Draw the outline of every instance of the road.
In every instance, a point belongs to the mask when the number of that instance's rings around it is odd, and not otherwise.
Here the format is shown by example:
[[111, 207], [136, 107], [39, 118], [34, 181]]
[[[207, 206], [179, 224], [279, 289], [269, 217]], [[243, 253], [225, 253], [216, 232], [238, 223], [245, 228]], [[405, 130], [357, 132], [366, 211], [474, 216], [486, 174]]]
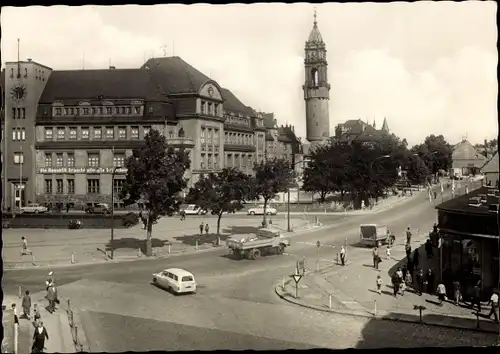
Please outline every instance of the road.
[[[274, 294], [273, 285], [284, 275], [293, 271], [296, 260], [306, 257], [313, 265], [318, 256], [315, 244], [318, 239], [323, 246], [319, 251], [319, 257], [333, 259], [339, 246], [347, 237], [349, 245], [358, 241], [358, 224], [375, 222], [389, 225], [401, 238], [409, 223], [414, 228], [429, 230], [436, 219], [436, 211], [422, 195], [394, 209], [374, 215], [352, 216], [340, 219], [334, 226], [294, 237], [286, 255], [265, 257], [257, 261], [230, 259], [224, 249], [175, 257], [167, 260], [146, 260], [119, 264], [113, 263], [56, 269], [55, 275], [61, 295], [71, 299], [81, 311], [81, 320], [92, 351], [100, 351], [205, 349], [302, 349], [318, 347], [337, 348], [350, 348], [411, 347], [428, 345], [443, 346], [488, 344], [494, 341], [495, 335], [431, 328], [415, 325], [355, 318], [316, 312], [285, 303]], [[154, 271], [176, 266], [194, 272], [200, 287], [198, 294], [176, 297], [148, 284]], [[47, 270], [12, 270], [4, 273], [3, 287], [6, 293], [15, 293], [19, 284], [35, 292], [41, 290]]]

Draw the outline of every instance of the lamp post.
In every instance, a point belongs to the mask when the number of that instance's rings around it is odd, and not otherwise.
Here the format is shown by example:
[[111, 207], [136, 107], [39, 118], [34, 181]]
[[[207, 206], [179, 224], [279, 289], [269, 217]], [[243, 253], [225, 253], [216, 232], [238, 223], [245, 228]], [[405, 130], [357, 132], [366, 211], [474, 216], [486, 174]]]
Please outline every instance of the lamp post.
[[[370, 186], [369, 192], [369, 196], [373, 195], [372, 194], [372, 188], [373, 184], [372, 177], [372, 171], [374, 163], [378, 160], [392, 157], [389, 155], [384, 155], [376, 158], [370, 163], [369, 170], [369, 188]], [[370, 206], [371, 204], [371, 199], [370, 201]]]
[[115, 183], [115, 177], [116, 171], [119, 167], [114, 167], [112, 173], [112, 180], [111, 207], [111, 232], [110, 236], [111, 240], [110, 245], [111, 243], [111, 259], [114, 259], [114, 247], [113, 243], [114, 239], [114, 205]]

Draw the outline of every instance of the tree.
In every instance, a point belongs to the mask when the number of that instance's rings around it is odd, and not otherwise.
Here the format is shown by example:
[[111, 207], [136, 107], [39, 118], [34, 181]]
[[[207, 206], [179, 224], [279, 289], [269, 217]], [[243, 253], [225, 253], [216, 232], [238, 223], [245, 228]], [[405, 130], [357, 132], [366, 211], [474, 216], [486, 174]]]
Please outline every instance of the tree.
[[152, 234], [152, 225], [163, 215], [171, 215], [178, 210], [182, 200], [180, 192], [186, 188], [187, 182], [184, 176], [190, 165], [189, 155], [184, 150], [176, 151], [168, 145], [166, 139], [156, 130], [151, 130], [144, 138], [144, 145], [133, 150], [133, 154], [126, 160], [127, 175], [120, 196], [126, 205], [130, 205], [142, 200], [145, 207], [147, 224], [146, 251], [146, 256], [152, 256], [151, 238]]
[[250, 194], [250, 199], [257, 199], [262, 196], [264, 203], [264, 208], [263, 225], [267, 227], [266, 212], [268, 201], [275, 198], [277, 193], [286, 191], [292, 179], [292, 169], [288, 161], [284, 159], [272, 158], [254, 165], [254, 177], [252, 178]]
[[220, 222], [224, 212], [231, 213], [240, 210], [244, 207], [244, 202], [249, 193], [249, 181], [250, 177], [239, 171], [233, 168], [225, 168], [218, 174], [211, 173], [207, 175], [201, 175], [198, 180], [188, 193], [187, 200], [203, 210], [211, 210], [213, 214], [218, 215], [217, 226], [217, 234], [220, 234]]
[[407, 176], [408, 180], [415, 184], [421, 184], [425, 183], [429, 174], [429, 170], [427, 166], [423, 160], [419, 156], [415, 156], [410, 159], [409, 164], [407, 170]]
[[452, 158], [453, 148], [446, 140], [442, 135], [434, 136], [436, 135], [431, 135], [426, 137], [420, 149], [422, 150], [420, 155], [424, 160], [430, 171], [433, 174], [437, 173], [439, 170], [443, 170], [447, 171], [451, 168], [452, 162]]

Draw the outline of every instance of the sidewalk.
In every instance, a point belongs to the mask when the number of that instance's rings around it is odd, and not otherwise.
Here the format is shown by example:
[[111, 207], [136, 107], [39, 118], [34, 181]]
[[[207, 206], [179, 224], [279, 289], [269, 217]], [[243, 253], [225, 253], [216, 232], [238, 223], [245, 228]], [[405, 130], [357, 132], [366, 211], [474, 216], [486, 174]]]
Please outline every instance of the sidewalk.
[[[379, 267], [379, 271], [374, 269], [371, 254], [371, 249], [364, 248], [348, 247], [347, 264], [343, 267], [335, 261], [327, 263], [323, 261], [318, 271], [314, 270], [309, 272], [299, 281], [299, 299], [295, 298], [296, 285], [289, 275], [281, 283], [276, 285], [275, 291], [282, 299], [301, 306], [319, 310], [372, 318], [411, 322], [420, 322], [418, 306], [424, 306], [422, 321], [426, 324], [465, 329], [499, 333], [499, 325], [493, 321], [485, 318], [491, 308], [483, 305], [482, 316], [476, 317], [475, 311], [464, 305], [457, 306], [448, 301], [439, 307], [436, 295], [424, 294], [420, 296], [410, 290], [405, 291], [404, 296], [399, 295], [395, 298], [393, 294], [390, 276], [397, 268], [406, 264], [406, 256], [403, 243], [401, 239], [398, 244], [391, 249], [392, 260], [385, 259], [385, 247], [380, 254], [383, 260]], [[423, 246], [428, 234], [422, 232], [417, 237], [413, 236], [412, 240], [413, 248], [419, 247], [421, 259], [419, 267], [425, 270], [432, 268], [438, 271], [434, 264], [427, 262]], [[378, 295], [376, 291], [376, 278], [378, 274], [383, 279], [382, 294]]]
[[[3, 238], [4, 246], [4, 269], [19, 269], [35, 267], [50, 267], [78, 265], [106, 262], [129, 261], [143, 258], [146, 232], [139, 226], [128, 229], [115, 230], [113, 244], [110, 243], [110, 230], [54, 230], [14, 229], [4, 230]], [[152, 244], [154, 257], [166, 257], [189, 252], [195, 252], [214, 249], [213, 242], [217, 241], [216, 226], [216, 218], [187, 218], [184, 222], [177, 217], [161, 218], [153, 228]], [[221, 234], [218, 238], [223, 246], [227, 238], [233, 234], [254, 233], [261, 225], [262, 217], [253, 218], [229, 218], [221, 220]], [[310, 217], [291, 218], [291, 225], [294, 230], [293, 235], [310, 231], [314, 218]], [[287, 225], [287, 221], [284, 216], [272, 216], [273, 222], [272, 227], [285, 232]], [[29, 255], [21, 256], [21, 235], [28, 239], [28, 248], [33, 252], [33, 256]], [[210, 226], [209, 234], [200, 235], [199, 226], [202, 221]], [[110, 248], [114, 247], [114, 260], [110, 259]]]

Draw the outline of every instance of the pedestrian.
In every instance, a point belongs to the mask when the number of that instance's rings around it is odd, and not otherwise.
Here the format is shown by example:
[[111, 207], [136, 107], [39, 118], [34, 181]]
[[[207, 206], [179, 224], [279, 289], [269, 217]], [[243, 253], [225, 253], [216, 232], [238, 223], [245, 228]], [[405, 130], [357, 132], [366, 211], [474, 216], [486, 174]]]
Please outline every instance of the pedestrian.
[[200, 236], [203, 236], [204, 224], [202, 221], [200, 225], [199, 224]]
[[341, 265], [344, 266], [345, 266], [346, 250], [344, 245], [341, 246], [340, 255]]
[[461, 289], [460, 291], [461, 286], [459, 281], [458, 280], [454, 280], [452, 284], [453, 286], [453, 293], [455, 305], [457, 305], [458, 307], [460, 300], [461, 302]]
[[481, 280], [479, 280], [476, 284], [473, 289], [473, 295], [472, 308], [474, 308], [474, 305], [477, 305], [477, 312], [480, 313], [481, 311]]
[[434, 289], [435, 283], [435, 277], [434, 273], [430, 267], [427, 272], [425, 280], [427, 287], [427, 293], [432, 294]]
[[412, 286], [412, 276], [410, 272], [407, 272], [405, 276], [405, 279], [404, 279], [406, 286], [406, 288], [411, 288]]
[[437, 199], [437, 192], [435, 191], [433, 192], [434, 196], [434, 199]]
[[34, 328], [37, 328], [38, 326], [38, 324], [41, 320], [41, 315], [37, 304], [35, 303], [33, 306], [33, 317], [34, 319], [33, 324]]
[[42, 321], [39, 321], [38, 325], [34, 332], [33, 338], [32, 353], [41, 353], [44, 351], [45, 347], [45, 340], [50, 338], [49, 337], [46, 329], [44, 326]]
[[394, 297], [397, 297], [397, 294], [400, 289], [400, 279], [396, 272], [392, 274], [391, 280], [393, 288], [393, 293]]
[[411, 247], [410, 243], [407, 243], [405, 246], [406, 255], [407, 259], [410, 259], [412, 250]]
[[380, 275], [377, 275], [376, 283], [377, 289], [377, 293], [380, 295], [382, 291], [381, 289], [382, 287], [383, 281]]
[[186, 218], [186, 214], [185, 210], [182, 210], [180, 213], [181, 217], [181, 221], [185, 221]]
[[403, 273], [401, 268], [398, 268], [396, 272], [396, 274], [400, 280], [403, 280]]
[[66, 203], [66, 212], [69, 213], [70, 208], [70, 204], [68, 203]]
[[48, 292], [49, 287], [53, 286], [55, 283], [53, 275], [53, 271], [50, 271], [48, 275], [48, 277], [45, 283], [46, 283], [46, 289]]
[[422, 293], [424, 285], [424, 276], [423, 269], [418, 269], [416, 272], [416, 281], [417, 289], [416, 289], [420, 297], [422, 294]]
[[28, 289], [27, 291], [26, 289], [25, 294], [22, 299], [22, 305], [23, 313], [23, 317], [27, 318], [29, 321], [30, 317], [31, 301], [30, 293]]
[[55, 289], [53, 286], [50, 286], [47, 291], [47, 293], [46, 297], [48, 301], [48, 304], [47, 311], [52, 314], [55, 310], [55, 302], [56, 298]]
[[407, 244], [411, 244], [411, 241], [412, 233], [409, 225], [406, 231], [407, 243]]
[[389, 260], [391, 259], [391, 246], [389, 245], [387, 245], [386, 252], [386, 259]]
[[207, 224], [209, 223], [205, 224], [205, 232], [207, 236], [209, 233], [209, 224]]
[[425, 246], [426, 256], [427, 254], [427, 259], [432, 259], [433, 255], [433, 247], [432, 243], [430, 239], [427, 239], [424, 248]]
[[407, 267], [408, 273], [410, 273], [413, 278], [414, 274], [414, 262], [412, 258], [408, 259], [407, 263]]
[[416, 249], [415, 250], [413, 254], [413, 263], [416, 269], [417, 267], [418, 269], [419, 264], [420, 256], [418, 248]]
[[21, 238], [22, 242], [22, 246], [21, 255], [32, 255], [32, 253], [28, 248], [28, 244], [27, 240], [24, 236], [22, 237]]
[[379, 250], [377, 246], [376, 245], [373, 249], [372, 254], [373, 258], [373, 262], [374, 268], [378, 270], [379, 269], [378, 267], [380, 259], [379, 254]]
[[492, 296], [490, 297], [489, 304], [491, 307], [490, 314], [489, 312], [488, 318], [491, 318], [492, 314], [493, 316], [494, 314], [495, 322], [499, 322], [499, 298], [498, 294], [496, 290], [494, 290]]
[[444, 284], [442, 283], [440, 283], [437, 287], [436, 292], [438, 297], [439, 305], [442, 306], [443, 302], [447, 300], [446, 293], [446, 289]]

